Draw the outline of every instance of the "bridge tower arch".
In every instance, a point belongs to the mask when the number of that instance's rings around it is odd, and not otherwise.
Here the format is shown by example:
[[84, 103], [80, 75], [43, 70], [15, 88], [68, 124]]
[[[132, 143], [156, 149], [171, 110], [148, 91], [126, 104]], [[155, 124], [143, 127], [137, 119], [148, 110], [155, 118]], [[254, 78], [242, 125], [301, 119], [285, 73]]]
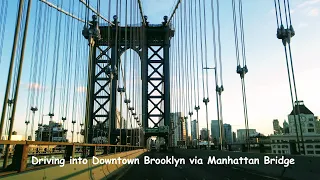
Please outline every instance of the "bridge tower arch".
[[[141, 63], [142, 99], [142, 123], [144, 138], [143, 144], [146, 144], [145, 140], [152, 136], [158, 136], [163, 137], [168, 141], [169, 137], [170, 121], [170, 77], [169, 66], [170, 62], [169, 57], [170, 41], [174, 34], [174, 30], [167, 23], [168, 17], [165, 16], [162, 24], [153, 25], [148, 23], [137, 26], [124, 27], [120, 26], [116, 16], [114, 18], [113, 25], [98, 25], [97, 16], [94, 15], [89, 27], [83, 29], [83, 36], [88, 40], [90, 48], [88, 67], [88, 80], [86, 104], [86, 111], [84, 135], [87, 143], [91, 143], [94, 136], [95, 127], [107, 133], [110, 138], [110, 144], [116, 144], [116, 138], [122, 130], [116, 128], [116, 111], [118, 79], [117, 70], [120, 57], [126, 50], [131, 49], [137, 52], [140, 57]], [[131, 31], [139, 32], [138, 36], [133, 36]], [[124, 99], [124, 103], [130, 103], [130, 99]], [[128, 136], [124, 130], [121, 134]], [[107, 54], [111, 50], [111, 57]]]

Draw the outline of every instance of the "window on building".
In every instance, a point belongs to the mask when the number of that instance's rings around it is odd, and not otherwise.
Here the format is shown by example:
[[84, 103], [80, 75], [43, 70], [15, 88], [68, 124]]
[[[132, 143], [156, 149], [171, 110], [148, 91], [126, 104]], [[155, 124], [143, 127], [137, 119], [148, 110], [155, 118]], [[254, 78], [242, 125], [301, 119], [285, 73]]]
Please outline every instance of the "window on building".
[[320, 145], [315, 145], [315, 148], [320, 148]]
[[282, 150], [282, 153], [285, 154], [285, 150]]
[[309, 148], [313, 148], [313, 145], [308, 145], [305, 147]]
[[288, 148], [288, 145], [282, 145], [282, 148]]
[[281, 150], [278, 150], [278, 153], [281, 154]]
[[307, 151], [307, 154], [314, 154], [314, 151]]
[[273, 150], [273, 153], [276, 154], [276, 150]]
[[314, 129], [308, 129], [308, 132], [314, 132]]
[[310, 123], [307, 125], [310, 127], [314, 127], [314, 124]]
[[315, 154], [320, 154], [320, 151], [315, 151]]
[[273, 148], [276, 148], [276, 145], [273, 145]]
[[282, 146], [278, 145], [277, 147], [280, 148]]
[[309, 118], [309, 121], [314, 121], [314, 119], [313, 118]]

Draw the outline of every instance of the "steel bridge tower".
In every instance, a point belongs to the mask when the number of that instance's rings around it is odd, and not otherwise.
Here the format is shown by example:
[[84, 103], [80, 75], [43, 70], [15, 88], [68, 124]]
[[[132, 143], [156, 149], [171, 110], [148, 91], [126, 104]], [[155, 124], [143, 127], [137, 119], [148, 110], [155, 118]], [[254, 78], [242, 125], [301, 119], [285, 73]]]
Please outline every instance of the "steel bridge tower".
[[[108, 130], [110, 121], [111, 132], [110, 134], [110, 144], [115, 144], [117, 137], [121, 132], [124, 138], [121, 142], [125, 143], [128, 135], [125, 129], [120, 130], [116, 128], [116, 98], [117, 92], [124, 92], [124, 88], [118, 88], [118, 79], [117, 70], [120, 64], [120, 57], [126, 50], [131, 49], [139, 54], [141, 62], [142, 94], [142, 126], [144, 130], [144, 145], [148, 137], [155, 136], [164, 137], [168, 144], [170, 124], [170, 86], [169, 57], [170, 41], [174, 34], [174, 30], [167, 23], [169, 18], [165, 15], [163, 24], [152, 25], [147, 22], [141, 26], [121, 27], [116, 16], [114, 16], [112, 25], [100, 26], [97, 20], [97, 16], [94, 15], [88, 29], [84, 28], [83, 33], [84, 37], [89, 40], [90, 51], [88, 69], [87, 106], [84, 133], [88, 143], [92, 143], [92, 139], [94, 136], [94, 129], [93, 122], [95, 121], [100, 130]], [[134, 107], [130, 106], [131, 115], [136, 116], [134, 112]], [[123, 103], [130, 104], [130, 99], [125, 99]], [[111, 57], [106, 53], [111, 50]], [[105, 108], [108, 103], [109, 108]], [[160, 126], [161, 121], [164, 126]], [[160, 106], [163, 106], [163, 111]]]

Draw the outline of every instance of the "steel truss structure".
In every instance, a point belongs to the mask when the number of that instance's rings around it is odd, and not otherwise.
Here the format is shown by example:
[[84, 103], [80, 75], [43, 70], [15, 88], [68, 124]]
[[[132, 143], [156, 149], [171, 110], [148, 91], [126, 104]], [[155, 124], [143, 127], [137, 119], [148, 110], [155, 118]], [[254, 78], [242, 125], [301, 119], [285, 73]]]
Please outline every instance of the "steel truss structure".
[[[120, 65], [120, 57], [126, 50], [131, 49], [135, 51], [140, 57], [141, 63], [142, 97], [142, 125], [145, 130], [151, 128], [157, 128], [160, 126], [170, 126], [170, 85], [169, 58], [170, 40], [174, 35], [174, 31], [167, 23], [167, 17], [164, 18], [164, 23], [157, 25], [150, 25], [147, 21], [146, 25], [127, 27], [120, 27], [116, 17], [114, 18], [113, 25], [99, 26], [95, 16], [90, 23], [90, 27], [87, 32], [83, 33], [84, 37], [88, 39], [91, 47], [91, 61], [89, 61], [87, 100], [86, 123], [85, 133], [88, 143], [91, 143], [94, 133], [94, 122], [96, 122], [98, 129], [104, 131], [108, 129], [110, 120], [111, 133], [110, 136], [111, 145], [115, 143], [120, 131], [116, 127], [116, 105], [117, 101], [116, 96], [118, 84], [118, 76], [116, 73]], [[168, 133], [160, 133], [144, 132], [145, 141], [149, 136], [161, 136], [168, 140]], [[133, 107], [129, 105], [132, 115], [135, 115]], [[125, 131], [121, 131], [124, 137], [128, 136]], [[125, 103], [130, 103], [130, 99], [125, 99]], [[152, 125], [148, 124], [150, 120]]]

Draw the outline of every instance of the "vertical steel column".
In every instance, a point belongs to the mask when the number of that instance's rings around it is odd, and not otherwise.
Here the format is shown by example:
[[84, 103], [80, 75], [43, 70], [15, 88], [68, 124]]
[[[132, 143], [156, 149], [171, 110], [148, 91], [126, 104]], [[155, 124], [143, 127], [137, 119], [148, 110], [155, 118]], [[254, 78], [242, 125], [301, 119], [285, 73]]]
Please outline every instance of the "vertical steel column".
[[169, 53], [170, 43], [169, 30], [169, 26], [166, 26], [165, 29], [164, 45], [163, 49], [164, 61], [163, 67], [164, 83], [164, 124], [165, 126], [169, 126], [170, 124], [170, 68]]
[[85, 138], [84, 142], [87, 143], [92, 143], [93, 134], [93, 123], [94, 117], [93, 112], [94, 104], [94, 100], [95, 80], [95, 76], [96, 56], [96, 47], [92, 38], [90, 40], [89, 38], [90, 44], [90, 49], [88, 67], [88, 75], [87, 92], [86, 107], [87, 107], [85, 123]]
[[109, 72], [113, 74], [113, 79], [112, 77], [111, 82], [110, 103], [110, 120], [109, 118], [110, 123], [109, 124], [111, 129], [110, 140], [109, 144], [114, 144], [116, 139], [116, 135], [114, 135], [114, 133], [116, 129], [116, 103], [117, 87], [118, 75], [114, 74], [117, 72], [115, 71], [116, 67], [118, 58], [118, 51], [119, 53], [118, 47], [114, 45], [111, 49], [112, 52], [111, 57], [111, 72]]
[[142, 83], [142, 125], [144, 129], [148, 128], [148, 87], [148, 44], [147, 31], [147, 27], [145, 26], [143, 26], [143, 34], [142, 53], [142, 57], [141, 61], [142, 69], [141, 67]]
[[1, 117], [0, 128], [0, 138], [2, 137], [2, 133], [5, 119], [6, 115], [8, 98], [10, 91], [12, 76], [16, 52], [17, 47], [18, 43], [17, 42], [19, 37], [20, 27], [22, 15], [24, 0], [20, 0], [16, 26], [15, 31], [13, 46], [11, 56], [9, 71], [7, 80], [5, 96], [4, 96], [2, 113]]
[[[16, 89], [14, 95], [14, 100], [12, 114], [9, 131], [8, 140], [10, 141], [11, 139], [13, 128], [15, 117], [16, 107], [18, 96], [20, 84], [21, 75], [23, 66], [24, 56], [25, 49], [27, 36], [28, 32], [28, 28], [29, 22], [30, 12], [32, 4], [32, 0], [29, 0], [28, 3], [27, 13], [26, 18], [25, 25], [24, 29], [23, 40], [22, 44], [20, 61], [18, 69], [18, 75], [17, 79], [16, 84], [15, 83]], [[4, 169], [5, 168], [7, 167], [7, 163], [9, 154], [9, 149], [10, 145], [7, 145], [6, 148], [4, 160], [3, 165]], [[20, 2], [21, 4], [21, 1]]]

